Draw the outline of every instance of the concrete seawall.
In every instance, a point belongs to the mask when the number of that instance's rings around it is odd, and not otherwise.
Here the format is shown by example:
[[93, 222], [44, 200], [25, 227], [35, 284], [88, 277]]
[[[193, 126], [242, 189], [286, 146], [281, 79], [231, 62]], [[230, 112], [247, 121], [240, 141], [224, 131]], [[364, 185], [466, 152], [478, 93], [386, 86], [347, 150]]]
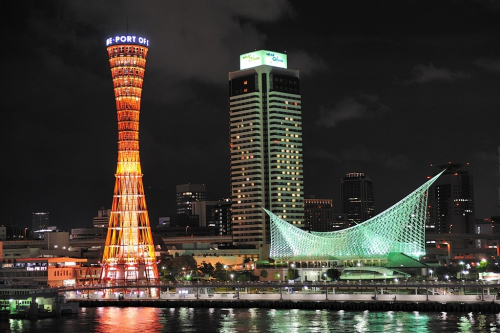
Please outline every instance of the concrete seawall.
[[169, 300], [78, 300], [80, 307], [146, 307], [169, 308], [185, 307], [200, 308], [261, 308], [284, 309], [322, 309], [333, 310], [362, 311], [366, 310], [373, 311], [411, 311], [434, 312], [446, 312], [467, 313], [471, 312], [492, 313], [500, 313], [500, 304], [493, 302], [477, 302], [473, 303], [457, 302], [452, 302], [444, 303], [427, 301], [421, 302], [391, 301], [371, 301], [367, 302], [347, 301], [296, 301], [284, 300], [280, 301], [272, 300]]

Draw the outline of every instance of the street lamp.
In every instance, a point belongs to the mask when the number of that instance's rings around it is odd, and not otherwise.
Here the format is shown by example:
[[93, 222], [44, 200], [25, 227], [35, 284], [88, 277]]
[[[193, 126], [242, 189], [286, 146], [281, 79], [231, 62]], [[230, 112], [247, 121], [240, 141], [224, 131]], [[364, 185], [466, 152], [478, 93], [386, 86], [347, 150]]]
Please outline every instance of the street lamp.
[[431, 277], [432, 279], [432, 275], [433, 271], [431, 268], [429, 271]]
[[280, 282], [281, 282], [280, 276], [279, 272], [277, 275], [279, 283]]
[[233, 282], [233, 279], [234, 275], [232, 273], [230, 276]]
[[186, 236], [187, 238], [187, 233], [189, 226], [186, 226]]
[[226, 272], [226, 276], [225, 280], [227, 283], [227, 266], [225, 265], [222, 267], [224, 268]]

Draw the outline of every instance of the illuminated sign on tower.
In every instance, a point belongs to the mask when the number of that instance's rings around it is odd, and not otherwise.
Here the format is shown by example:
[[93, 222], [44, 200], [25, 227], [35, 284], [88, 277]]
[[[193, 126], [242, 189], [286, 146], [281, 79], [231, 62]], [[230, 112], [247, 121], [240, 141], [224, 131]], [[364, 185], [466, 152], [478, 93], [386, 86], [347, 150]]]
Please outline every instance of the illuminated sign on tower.
[[142, 89], [149, 42], [146, 38], [133, 36], [117, 36], [106, 39], [106, 42], [114, 88], [118, 123], [118, 158], [113, 200], [109, 223], [109, 227], [103, 254], [101, 278], [101, 282], [116, 283], [146, 281], [154, 282], [158, 281], [158, 273], [155, 256], [154, 247], [145, 198], [139, 154], [139, 120]]
[[260, 50], [240, 55], [240, 70], [256, 67], [261, 65], [265, 65], [282, 68], [287, 68], [287, 55], [285, 54], [272, 51]]

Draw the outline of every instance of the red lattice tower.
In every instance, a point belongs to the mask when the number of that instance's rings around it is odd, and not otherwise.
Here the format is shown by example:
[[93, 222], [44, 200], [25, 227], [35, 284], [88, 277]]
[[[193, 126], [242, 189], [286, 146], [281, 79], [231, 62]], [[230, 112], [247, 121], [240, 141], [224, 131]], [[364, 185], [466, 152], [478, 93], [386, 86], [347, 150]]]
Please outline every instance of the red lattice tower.
[[113, 200], [106, 242], [103, 254], [102, 264], [101, 281], [111, 283], [136, 282], [140, 281], [157, 282], [159, 278], [155, 256], [154, 246], [145, 199], [139, 153], [139, 120], [141, 96], [149, 41], [143, 37], [129, 36], [117, 36], [106, 40], [114, 88], [116, 103], [118, 123], [118, 159]]

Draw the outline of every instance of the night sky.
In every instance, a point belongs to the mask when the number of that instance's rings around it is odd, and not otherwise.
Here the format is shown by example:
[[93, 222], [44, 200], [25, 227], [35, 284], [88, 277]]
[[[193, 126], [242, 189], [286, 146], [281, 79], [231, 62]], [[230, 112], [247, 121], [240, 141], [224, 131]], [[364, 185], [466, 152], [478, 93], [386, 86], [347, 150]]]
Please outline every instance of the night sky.
[[375, 209], [378, 214], [407, 195], [438, 170], [429, 164], [470, 162], [469, 171], [474, 175], [476, 217], [483, 218], [498, 214], [498, 147], [500, 143], [500, 2], [495, 0], [413, 1], [336, 1], [13, 1], [3, 4], [7, 27], [2, 29], [2, 97], [1, 223], [30, 226], [31, 212], [50, 212], [51, 224], [69, 232], [70, 228], [90, 226], [99, 208], [111, 208], [117, 156], [117, 123], [113, 88], [105, 44], [107, 37], [127, 34], [148, 37], [150, 42], [140, 118], [140, 150], [146, 197], [152, 226], [157, 225], [158, 217], [171, 215], [175, 206], [175, 185], [189, 183], [206, 183], [209, 201], [229, 197], [228, 71], [239, 70], [239, 55], [259, 48], [288, 53], [288, 68], [300, 70], [302, 97], [305, 195], [334, 199], [335, 210], [340, 212], [340, 180], [347, 172], [364, 172], [373, 180], [375, 192]]

